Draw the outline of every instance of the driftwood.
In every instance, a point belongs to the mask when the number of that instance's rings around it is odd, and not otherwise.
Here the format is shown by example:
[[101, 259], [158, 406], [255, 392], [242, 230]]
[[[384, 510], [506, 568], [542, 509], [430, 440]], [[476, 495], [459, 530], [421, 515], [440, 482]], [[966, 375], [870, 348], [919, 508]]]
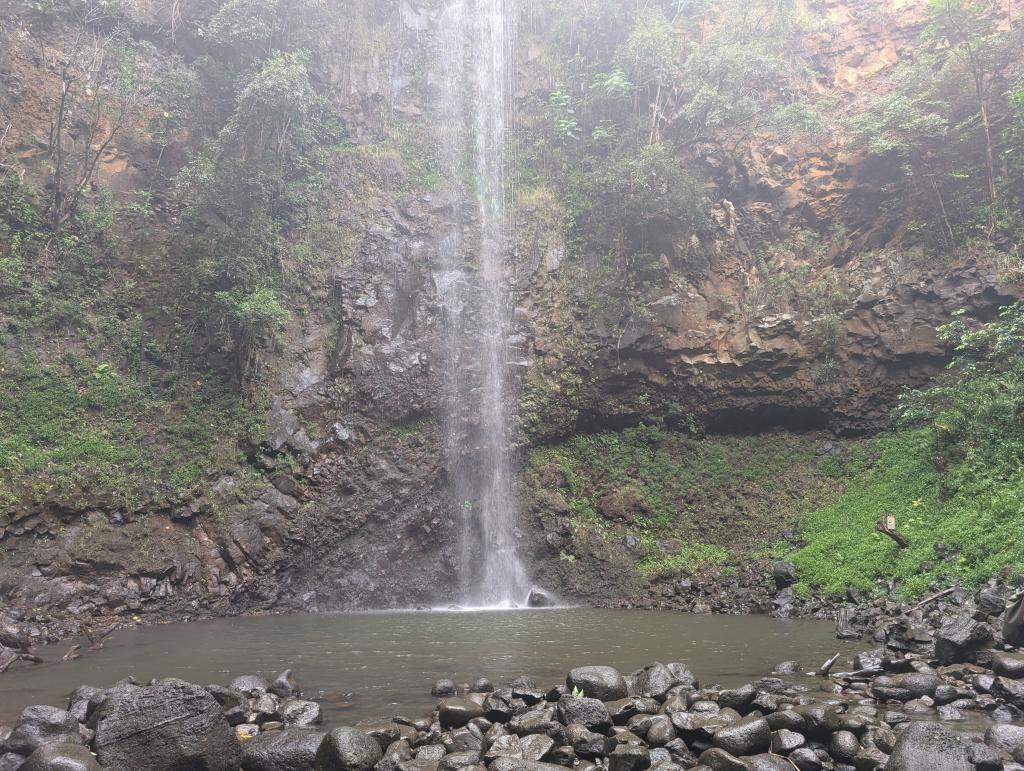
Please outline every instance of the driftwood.
[[817, 676], [825, 677], [828, 675], [831, 669], [840, 657], [840, 653], [837, 653], [823, 663], [817, 672]]
[[934, 601], [951, 594], [956, 590], [956, 587], [949, 587], [924, 599], [914, 606], [909, 609], [909, 613], [920, 609]]
[[61, 660], [65, 662], [73, 660], [80, 658], [81, 654], [79, 651], [82, 645], [78, 644], [74, 644], [62, 658]]
[[875, 530], [891, 538], [901, 548], [905, 548], [909, 546], [909, 540], [902, 534], [896, 530], [895, 516], [891, 513], [887, 513], [875, 523]]

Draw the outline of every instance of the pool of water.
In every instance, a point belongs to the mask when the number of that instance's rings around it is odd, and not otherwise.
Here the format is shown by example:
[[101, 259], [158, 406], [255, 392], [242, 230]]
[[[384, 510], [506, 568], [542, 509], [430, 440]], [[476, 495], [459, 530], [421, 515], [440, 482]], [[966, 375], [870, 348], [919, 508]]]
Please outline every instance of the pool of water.
[[[757, 616], [698, 616], [667, 612], [576, 608], [536, 610], [467, 612], [389, 612], [237, 618], [135, 628], [114, 633], [100, 650], [87, 652], [76, 662], [42, 664], [0, 674], [0, 721], [12, 721], [27, 704], [64, 705], [70, 690], [83, 683], [103, 688], [130, 674], [142, 683], [151, 678], [171, 676], [202, 684], [226, 684], [239, 674], [273, 675], [290, 666], [306, 696], [322, 702], [326, 724], [350, 723], [365, 718], [426, 714], [436, 701], [428, 694], [434, 681], [444, 676], [466, 683], [484, 675], [499, 685], [521, 674], [530, 674], [545, 688], [561, 682], [570, 667], [604, 663], [628, 672], [654, 661], [685, 661], [702, 682], [734, 686], [768, 674], [777, 662], [795, 659], [811, 671], [836, 652], [843, 654], [835, 670], [849, 669], [852, 655], [866, 644], [837, 641], [832, 623], [775, 619]], [[45, 650], [44, 658], [59, 658], [64, 649]]]

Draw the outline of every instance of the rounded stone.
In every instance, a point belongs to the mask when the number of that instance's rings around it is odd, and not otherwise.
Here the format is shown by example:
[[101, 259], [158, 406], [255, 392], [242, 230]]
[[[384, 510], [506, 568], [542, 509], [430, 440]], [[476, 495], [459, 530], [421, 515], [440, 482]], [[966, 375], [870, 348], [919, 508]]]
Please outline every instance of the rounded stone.
[[80, 744], [56, 742], [42, 745], [34, 751], [20, 767], [19, 771], [102, 771], [102, 768], [88, 749]]
[[748, 718], [719, 729], [714, 736], [713, 741], [716, 746], [735, 756], [752, 755], [767, 751], [770, 747], [771, 731], [768, 722], [762, 718]]
[[315, 771], [369, 771], [381, 760], [383, 753], [377, 740], [362, 731], [348, 727], [341, 727], [332, 730], [324, 737], [317, 750], [314, 763]]
[[485, 716], [485, 710], [481, 705], [471, 700], [458, 698], [450, 698], [443, 701], [439, 706], [439, 718], [442, 728], [448, 729], [462, 727], [468, 724], [472, 719]]
[[567, 688], [571, 691], [577, 689], [582, 692], [584, 696], [602, 701], [612, 701], [626, 698], [628, 694], [627, 684], [623, 676], [615, 668], [604, 666], [586, 666], [575, 668], [569, 672], [566, 681]]
[[205, 688], [182, 681], [170, 679], [154, 685], [123, 690], [109, 697], [97, 711], [96, 732], [93, 745], [101, 766], [116, 768], [130, 768], [134, 771], [163, 771], [170, 768], [188, 768], [197, 771], [237, 771], [240, 765], [241, 750], [234, 732], [223, 715], [221, 705]]

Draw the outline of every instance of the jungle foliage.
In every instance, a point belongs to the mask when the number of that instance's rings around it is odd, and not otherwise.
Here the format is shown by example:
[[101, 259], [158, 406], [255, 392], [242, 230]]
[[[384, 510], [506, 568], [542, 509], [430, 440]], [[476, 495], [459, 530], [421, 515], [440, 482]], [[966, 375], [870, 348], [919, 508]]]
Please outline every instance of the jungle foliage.
[[[918, 595], [933, 585], [959, 581], [969, 585], [984, 581], [1007, 566], [1024, 569], [1024, 549], [1018, 536], [1024, 520], [1024, 303], [1007, 307], [999, 319], [975, 328], [959, 317], [940, 331], [957, 352], [949, 370], [928, 388], [904, 393], [897, 411], [898, 428], [875, 439], [843, 496], [836, 502], [803, 516], [799, 535], [804, 545], [794, 556], [803, 584], [841, 593], [849, 587], [872, 591], [887, 589], [889, 580], [906, 596]], [[873, 530], [873, 523], [886, 513], [895, 514], [899, 530], [911, 541], [905, 549]]]

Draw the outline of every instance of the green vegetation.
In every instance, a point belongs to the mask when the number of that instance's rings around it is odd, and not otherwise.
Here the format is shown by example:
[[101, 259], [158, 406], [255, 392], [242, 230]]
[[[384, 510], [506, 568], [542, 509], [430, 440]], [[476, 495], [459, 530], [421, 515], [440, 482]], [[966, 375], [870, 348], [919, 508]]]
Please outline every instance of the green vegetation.
[[147, 389], [122, 377], [111, 365], [68, 356], [65, 367], [22, 365], [0, 367], [0, 474], [5, 480], [0, 489], [0, 506], [56, 504], [73, 510], [82, 506], [104, 504], [114, 508], [133, 509], [147, 504], [160, 505], [180, 493], [191, 492], [212, 474], [235, 467], [239, 460], [239, 441], [262, 430], [259, 418], [241, 405], [233, 395], [214, 384], [197, 381], [179, 386], [180, 391], [159, 400]]
[[1006, 5], [992, 0], [929, 0], [922, 50], [912, 59], [899, 65], [892, 77], [892, 90], [873, 96], [847, 123], [851, 146], [883, 160], [900, 173], [884, 188], [885, 204], [895, 225], [906, 226], [913, 241], [923, 244], [934, 254], [959, 252], [978, 239], [1007, 253], [1019, 248], [1024, 222], [1020, 214], [1024, 195], [1018, 171], [1024, 158], [1024, 146], [1019, 142], [1022, 117], [1020, 95], [1024, 81], [1024, 33], [1019, 24], [1005, 24]]
[[763, 550], [794, 526], [803, 512], [837, 498], [847, 461], [857, 454], [816, 456], [815, 447], [822, 441], [816, 436], [784, 434], [704, 437], [647, 426], [577, 437], [562, 445], [532, 450], [529, 460], [534, 485], [558, 492], [568, 503], [571, 521], [578, 527], [595, 528], [609, 539], [631, 533], [639, 537], [645, 549], [637, 568], [646, 575], [659, 576], [705, 566], [735, 564]]
[[[904, 394], [898, 413], [899, 429], [876, 438], [870, 445], [869, 462], [854, 473], [842, 498], [801, 518], [800, 538], [805, 544], [794, 556], [803, 584], [840, 592], [849, 587], [865, 590], [877, 589], [876, 580], [895, 579], [906, 596], [920, 595], [932, 582], [977, 584], [1008, 566], [1024, 569], [1024, 547], [1019, 536], [1024, 524], [1024, 304], [1007, 308], [1000, 319], [972, 331], [962, 318], [941, 330], [945, 338], [956, 345], [957, 355], [950, 371], [929, 388]], [[874, 531], [874, 523], [887, 512], [895, 515], [898, 529], [910, 540], [910, 547], [901, 550], [893, 541]]]

